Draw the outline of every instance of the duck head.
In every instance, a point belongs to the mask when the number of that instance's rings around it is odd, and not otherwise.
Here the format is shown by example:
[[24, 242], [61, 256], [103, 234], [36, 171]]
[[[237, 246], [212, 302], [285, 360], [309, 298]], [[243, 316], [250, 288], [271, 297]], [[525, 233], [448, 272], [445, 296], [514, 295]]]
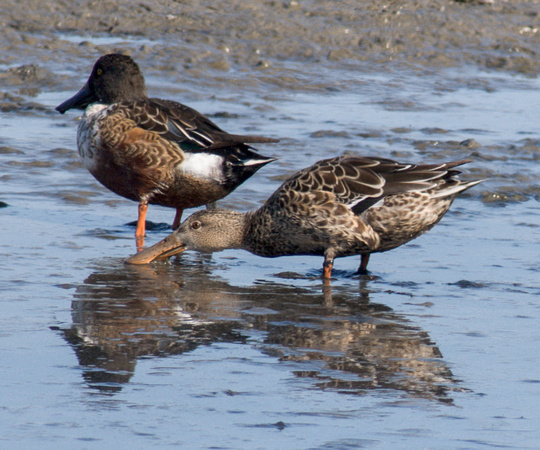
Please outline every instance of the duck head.
[[56, 107], [57, 111], [63, 114], [70, 109], [80, 109], [84, 110], [89, 105], [93, 103], [113, 104], [122, 101], [127, 101], [143, 99], [147, 97], [144, 78], [138, 66], [130, 56], [119, 54], [109, 54], [103, 56], [98, 59], [93, 68], [89, 78], [85, 85], [72, 97]]
[[194, 250], [209, 253], [230, 248], [243, 248], [246, 219], [246, 214], [234, 211], [216, 208], [196, 212], [185, 220], [173, 233], [154, 245], [141, 251], [125, 260], [127, 264], [146, 264], [158, 259], [165, 259], [188, 250]]

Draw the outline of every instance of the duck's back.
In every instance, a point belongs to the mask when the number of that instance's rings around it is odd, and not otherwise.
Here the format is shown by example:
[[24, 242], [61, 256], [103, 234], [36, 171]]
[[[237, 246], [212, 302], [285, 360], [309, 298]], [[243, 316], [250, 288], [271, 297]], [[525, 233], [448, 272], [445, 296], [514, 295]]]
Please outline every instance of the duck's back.
[[321, 161], [297, 173], [284, 182], [256, 214], [260, 223], [258, 229], [265, 230], [271, 237], [272, 249], [268, 250], [281, 254], [322, 254], [330, 245], [336, 249], [336, 254], [341, 256], [390, 250], [411, 240], [427, 231], [441, 219], [450, 206], [456, 194], [479, 182], [463, 183], [457, 179], [458, 172], [452, 168], [468, 161], [431, 165], [402, 164], [388, 159], [343, 156]]

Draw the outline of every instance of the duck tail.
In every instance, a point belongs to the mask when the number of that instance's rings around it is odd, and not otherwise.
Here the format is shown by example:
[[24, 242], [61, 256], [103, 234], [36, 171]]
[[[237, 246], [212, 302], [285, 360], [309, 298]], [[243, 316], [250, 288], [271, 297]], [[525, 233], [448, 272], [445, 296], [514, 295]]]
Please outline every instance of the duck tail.
[[486, 180], [484, 179], [467, 181], [463, 181], [454, 179], [452, 184], [451, 182], [446, 185], [443, 185], [440, 190], [437, 191], [430, 196], [433, 198], [439, 198], [452, 196], [462, 192]]
[[261, 155], [256, 155], [259, 157], [255, 158], [250, 158], [246, 160], [243, 161], [243, 165], [246, 166], [258, 166], [262, 167], [262, 166], [277, 160], [276, 158], [266, 157], [265, 157]]
[[264, 156], [260, 154], [252, 147], [248, 146], [244, 144], [238, 144], [229, 149], [229, 153], [230, 159], [231, 164], [238, 166], [251, 167], [257, 167], [257, 169], [263, 166], [276, 160], [276, 158]]

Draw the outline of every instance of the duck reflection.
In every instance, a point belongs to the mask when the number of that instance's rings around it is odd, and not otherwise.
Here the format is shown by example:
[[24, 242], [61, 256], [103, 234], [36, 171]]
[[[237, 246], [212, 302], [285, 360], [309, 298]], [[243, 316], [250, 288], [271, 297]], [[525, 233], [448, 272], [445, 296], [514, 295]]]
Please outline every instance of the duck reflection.
[[[178, 355], [215, 342], [246, 343], [248, 337], [262, 352], [286, 362], [296, 376], [313, 378], [315, 387], [363, 395], [373, 389], [398, 390], [413, 396], [451, 403], [451, 391], [459, 389], [439, 350], [427, 334], [384, 305], [370, 302], [369, 280], [364, 279], [358, 297], [358, 289], [331, 291], [327, 285], [322, 294], [317, 281], [312, 288], [262, 282], [248, 287], [235, 287], [212, 275], [210, 263], [183, 258], [176, 264], [130, 266], [113, 259], [100, 264], [76, 291], [72, 305], [73, 326], [63, 331], [65, 338], [74, 348], [87, 383], [103, 392], [116, 393], [133, 376], [138, 357]], [[264, 342], [250, 336], [253, 329], [264, 332]], [[386, 294], [374, 291], [378, 298]]]
[[[208, 276], [197, 262], [185, 271], [172, 271], [165, 265], [155, 268], [125, 266], [121, 260], [110, 260], [99, 266], [77, 289], [72, 304], [72, 327], [63, 331], [65, 338], [75, 349], [80, 365], [84, 367], [83, 376], [90, 385], [104, 392], [117, 392], [134, 374], [137, 359], [146, 356], [162, 356], [180, 354], [214, 342], [244, 342], [246, 338], [240, 332], [234, 320], [237, 315], [234, 308], [238, 296], [227, 293], [228, 285], [217, 280], [208, 285]], [[188, 284], [183, 281], [183, 276], [190, 279]], [[214, 319], [214, 315], [222, 315], [222, 319]]]

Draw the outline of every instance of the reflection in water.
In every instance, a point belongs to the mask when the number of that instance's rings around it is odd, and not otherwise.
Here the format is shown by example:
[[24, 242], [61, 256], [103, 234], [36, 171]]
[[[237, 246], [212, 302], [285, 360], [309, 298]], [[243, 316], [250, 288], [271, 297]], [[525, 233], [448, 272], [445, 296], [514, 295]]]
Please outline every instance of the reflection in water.
[[228, 286], [224, 283], [214, 282], [210, 285], [199, 284], [198, 278], [208, 279], [200, 266], [185, 272], [192, 275], [190, 283], [186, 283], [166, 266], [156, 268], [128, 266], [115, 259], [110, 266], [105, 266], [90, 275], [76, 291], [72, 305], [72, 327], [63, 331], [66, 339], [74, 347], [81, 365], [85, 368], [84, 377], [89, 384], [103, 391], [115, 392], [129, 381], [134, 372], [137, 358], [147, 356], [163, 356], [183, 353], [213, 342], [245, 342], [245, 337], [241, 335], [235, 322], [227, 320], [213, 320], [214, 310], [223, 315], [230, 311], [234, 319], [234, 309], [229, 307], [236, 301], [236, 296], [227, 293]]
[[[321, 295], [320, 285], [313, 289], [296, 287], [273, 283], [261, 283], [248, 287], [234, 287], [208, 273], [211, 268], [183, 257], [180, 263], [137, 266], [123, 265], [119, 260], [110, 260], [96, 269], [76, 291], [72, 305], [73, 325], [63, 331], [65, 338], [75, 349], [87, 383], [103, 392], [116, 393], [134, 374], [137, 357], [178, 355], [215, 342], [245, 343], [249, 335], [251, 343], [268, 355], [287, 362], [296, 376], [313, 378], [315, 387], [349, 393], [362, 394], [374, 389], [398, 390], [417, 397], [450, 402], [449, 392], [456, 389], [456, 380], [441, 358], [440, 352], [427, 335], [384, 305], [370, 303], [368, 286], [360, 285], [360, 296], [349, 291], [333, 292], [327, 286]], [[250, 334], [254, 329], [264, 332], [264, 341], [257, 342]]]

